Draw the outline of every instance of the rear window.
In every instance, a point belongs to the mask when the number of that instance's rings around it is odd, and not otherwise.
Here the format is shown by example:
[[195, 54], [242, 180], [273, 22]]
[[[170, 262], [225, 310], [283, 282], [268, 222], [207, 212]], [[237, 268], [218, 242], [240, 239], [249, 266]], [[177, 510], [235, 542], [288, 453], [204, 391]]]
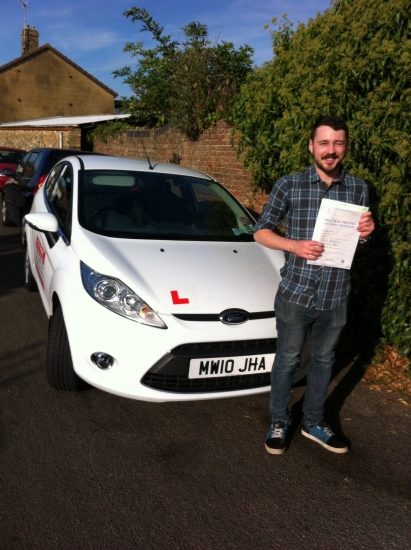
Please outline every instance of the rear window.
[[22, 173], [23, 178], [32, 178], [39, 166], [41, 161], [42, 157], [41, 153], [34, 151], [30, 155], [23, 166], [23, 162], [17, 169], [16, 173]]
[[0, 149], [0, 163], [14, 164], [18, 165], [23, 158], [26, 153], [23, 151], [14, 151], [4, 150]]
[[107, 236], [126, 238], [241, 241], [253, 241], [254, 223], [248, 213], [235, 198], [230, 195], [225, 188], [213, 180], [148, 172], [114, 171], [108, 170], [83, 171], [80, 183], [78, 211], [80, 224], [89, 231]]

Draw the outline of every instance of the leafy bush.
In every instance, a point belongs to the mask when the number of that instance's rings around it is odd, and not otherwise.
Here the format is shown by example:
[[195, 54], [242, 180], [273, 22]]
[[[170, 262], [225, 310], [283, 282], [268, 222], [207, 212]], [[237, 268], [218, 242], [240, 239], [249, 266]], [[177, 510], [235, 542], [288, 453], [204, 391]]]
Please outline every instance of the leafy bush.
[[96, 140], [106, 143], [110, 138], [114, 139], [120, 134], [121, 134], [132, 128], [132, 126], [123, 120], [120, 119], [107, 122], [98, 126], [88, 134], [88, 141], [94, 144]]
[[411, 355], [411, 218], [410, 203], [411, 181], [411, 35], [411, 0], [337, 0], [332, 8], [293, 31], [292, 26], [286, 19], [272, 33], [275, 58], [251, 75], [236, 98], [233, 117], [240, 149], [245, 165], [252, 170], [256, 188], [269, 189], [280, 176], [300, 170], [312, 162], [307, 147], [310, 128], [319, 116], [332, 113], [343, 117], [348, 122], [351, 136], [351, 148], [345, 163], [345, 168], [367, 181], [370, 187], [373, 213], [378, 225], [368, 252], [357, 260], [353, 275], [354, 284], [352, 306], [369, 328], [382, 327], [383, 342], [394, 345], [405, 355]]
[[232, 99], [252, 68], [252, 48], [246, 45], [236, 50], [232, 43], [224, 42], [210, 46], [207, 27], [197, 22], [193, 22], [182, 28], [185, 38], [182, 45], [163, 34], [163, 29], [152, 19], [147, 10], [134, 7], [125, 12], [125, 17], [130, 17], [133, 22], [142, 21], [141, 31], [148, 31], [157, 44], [154, 48], [145, 49], [142, 42], [126, 44], [124, 51], [131, 52], [132, 56], [138, 56], [138, 65], [135, 71], [128, 67], [115, 71], [114, 76], [124, 78], [124, 82], [130, 86], [134, 95], [129, 98], [122, 98], [122, 111], [132, 114], [137, 124], [151, 127], [160, 126], [168, 122], [194, 140], [205, 128], [219, 119], [230, 119]]

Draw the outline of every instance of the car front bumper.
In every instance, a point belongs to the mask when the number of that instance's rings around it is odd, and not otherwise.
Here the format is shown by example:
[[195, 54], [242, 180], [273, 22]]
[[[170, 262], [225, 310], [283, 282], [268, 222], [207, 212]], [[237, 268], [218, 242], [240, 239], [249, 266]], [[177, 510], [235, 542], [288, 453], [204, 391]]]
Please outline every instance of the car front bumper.
[[[192, 380], [188, 378], [188, 369], [191, 358], [226, 358], [275, 352], [276, 327], [275, 318], [251, 320], [240, 325], [227, 325], [217, 321], [210, 322], [182, 321], [171, 315], [160, 315], [168, 329], [158, 329], [129, 320], [103, 307], [82, 290], [74, 293], [62, 305], [70, 346], [74, 369], [80, 377], [92, 385], [105, 391], [125, 397], [156, 402], [210, 399], [248, 395], [269, 391], [269, 368], [266, 372], [248, 373], [243, 376], [223, 376]], [[105, 370], [98, 368], [91, 360], [92, 353], [101, 352], [111, 355], [114, 359], [113, 367]]]

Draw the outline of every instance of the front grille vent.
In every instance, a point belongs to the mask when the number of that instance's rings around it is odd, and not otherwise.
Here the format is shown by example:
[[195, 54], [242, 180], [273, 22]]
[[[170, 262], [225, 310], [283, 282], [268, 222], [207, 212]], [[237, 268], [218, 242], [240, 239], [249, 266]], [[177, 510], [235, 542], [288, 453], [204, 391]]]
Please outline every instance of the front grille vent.
[[[261, 347], [271, 348], [276, 345], [276, 338], [271, 339], [249, 340], [226, 341], [216, 342], [194, 343], [184, 344], [177, 347], [172, 350], [173, 353], [178, 354], [181, 352], [192, 351], [197, 353], [203, 350], [226, 350], [230, 349], [239, 351], [244, 348], [248, 350]], [[260, 353], [264, 353], [262, 350]]]
[[244, 390], [270, 386], [270, 373], [256, 374], [240, 376], [234, 376], [194, 379], [190, 379], [184, 375], [165, 375], [148, 372], [143, 378], [142, 383], [147, 386], [157, 390], [180, 393], [189, 393], [222, 392], [238, 390]]
[[[213, 322], [221, 321], [220, 317], [222, 313], [218, 314], [186, 314], [182, 313], [180, 314], [173, 314], [173, 316], [181, 320], [197, 322]], [[257, 312], [248, 314], [248, 320], [258, 320], [271, 318], [275, 318], [275, 311], [269, 311], [265, 312]]]

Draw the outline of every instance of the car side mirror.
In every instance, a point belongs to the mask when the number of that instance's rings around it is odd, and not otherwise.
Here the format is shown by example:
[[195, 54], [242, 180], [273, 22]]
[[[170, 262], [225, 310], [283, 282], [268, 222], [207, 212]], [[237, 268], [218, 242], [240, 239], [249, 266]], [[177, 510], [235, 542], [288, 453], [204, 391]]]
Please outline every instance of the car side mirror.
[[14, 175], [14, 171], [12, 169], [8, 168], [2, 168], [4, 169], [0, 169], [0, 176], [6, 176], [10, 177]]
[[49, 213], [30, 213], [25, 216], [25, 222], [33, 229], [40, 232], [44, 233], [46, 237], [49, 247], [52, 248], [57, 242], [59, 237], [58, 234], [59, 225], [57, 219], [53, 214]]

